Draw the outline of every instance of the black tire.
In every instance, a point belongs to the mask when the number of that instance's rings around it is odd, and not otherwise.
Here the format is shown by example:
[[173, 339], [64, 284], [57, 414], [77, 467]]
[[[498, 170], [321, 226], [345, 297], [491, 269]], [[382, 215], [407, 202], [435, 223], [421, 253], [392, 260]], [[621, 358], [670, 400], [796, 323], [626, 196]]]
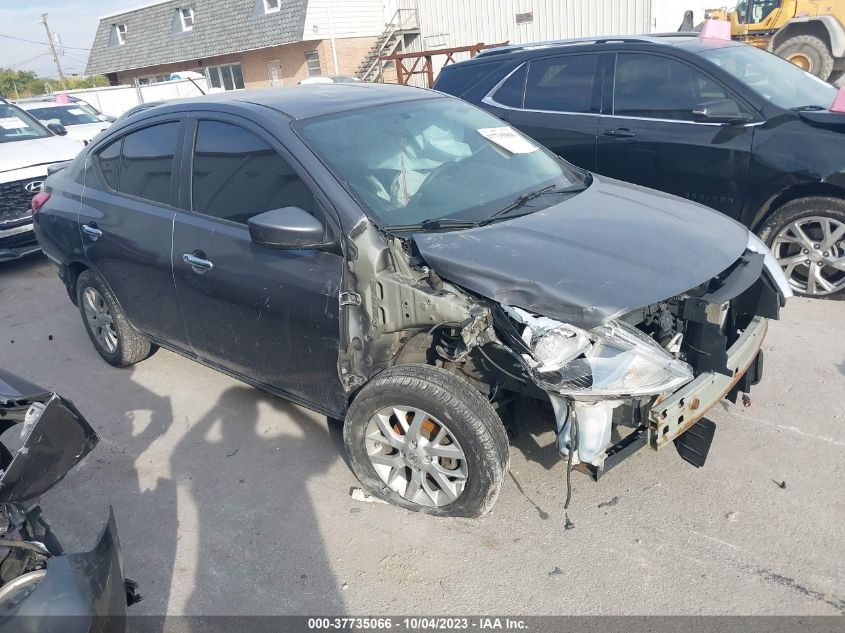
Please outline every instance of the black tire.
[[[811, 217], [824, 217], [845, 224], [845, 199], [818, 196], [797, 199], [787, 203], [780, 207], [768, 216], [758, 230], [759, 237], [771, 248], [778, 236], [794, 222]], [[845, 288], [829, 294], [813, 294], [801, 291], [793, 286], [794, 293], [805, 296], [813, 296], [818, 298], [839, 299], [845, 298]], [[841, 246], [838, 242], [836, 247], [838, 252], [845, 253], [845, 246]], [[776, 257], [780, 254], [775, 252]]]
[[[412, 364], [392, 367], [379, 374], [363, 387], [354, 400], [347, 414], [344, 427], [344, 440], [351, 468], [368, 493], [396, 505], [411, 510], [440, 516], [477, 517], [491, 509], [497, 499], [509, 462], [508, 440], [504, 426], [490, 403], [465, 381], [451, 373], [433, 366]], [[367, 453], [365, 442], [366, 429], [373, 415], [384, 407], [401, 406], [421, 408], [442, 422], [458, 442], [466, 457], [466, 482], [462, 492], [450, 503], [437, 506], [428, 506], [409, 501], [387, 486], [377, 473]]]
[[[77, 301], [82, 319], [88, 334], [96, 350], [106, 362], [116, 367], [125, 367], [144, 360], [157, 351], [158, 347], [146, 339], [131, 326], [126, 318], [125, 314], [108, 286], [97, 272], [90, 270], [85, 270], [79, 276], [76, 283]], [[115, 350], [108, 350], [99, 339], [86, 315], [85, 300], [84, 295], [87, 288], [93, 288], [102, 299], [112, 318], [113, 330], [117, 340]]]
[[[803, 68], [823, 80], [828, 80], [833, 70], [834, 59], [826, 44], [817, 37], [809, 35], [798, 35], [787, 39], [776, 48], [775, 54], [795, 64], [794, 59], [803, 59], [809, 64], [809, 68]], [[801, 63], [796, 65], [803, 67]]]

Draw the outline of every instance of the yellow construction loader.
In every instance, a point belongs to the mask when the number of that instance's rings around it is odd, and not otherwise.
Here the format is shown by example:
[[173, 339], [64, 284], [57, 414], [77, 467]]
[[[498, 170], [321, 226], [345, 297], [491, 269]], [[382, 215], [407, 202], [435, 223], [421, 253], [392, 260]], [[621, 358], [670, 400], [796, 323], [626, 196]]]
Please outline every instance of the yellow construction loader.
[[833, 82], [838, 80], [845, 72], [845, 0], [742, 0], [732, 9], [714, 9], [706, 12], [706, 18], [731, 21], [732, 38], [772, 52], [822, 79]]

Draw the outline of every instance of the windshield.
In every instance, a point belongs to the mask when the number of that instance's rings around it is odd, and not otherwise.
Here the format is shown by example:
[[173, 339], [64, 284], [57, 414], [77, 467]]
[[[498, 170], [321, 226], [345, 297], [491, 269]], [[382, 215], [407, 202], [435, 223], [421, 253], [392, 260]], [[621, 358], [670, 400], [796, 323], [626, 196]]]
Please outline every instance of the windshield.
[[0, 104], [0, 142], [10, 142], [24, 140], [29, 140], [51, 136], [50, 132], [28, 114], [15, 106]]
[[765, 51], [749, 46], [727, 46], [702, 50], [698, 54], [726, 71], [773, 104], [785, 109], [799, 108], [807, 106], [819, 106], [826, 109], [831, 107], [838, 92], [836, 88], [785, 60]]
[[101, 122], [98, 117], [85, 110], [81, 105], [74, 104], [72, 105], [60, 105], [48, 107], [42, 107], [30, 110], [30, 113], [34, 115], [43, 123], [58, 123], [65, 126], [71, 126], [80, 124], [99, 123]]
[[[517, 197], [544, 187], [566, 188], [583, 183], [587, 175], [560, 160], [499, 120], [468, 104], [453, 98], [425, 99], [419, 101], [396, 103], [341, 113], [302, 122], [295, 127], [305, 141], [326, 164], [368, 213], [380, 224], [389, 226], [410, 225], [445, 218], [480, 222], [513, 202]], [[544, 196], [531, 206], [532, 210], [558, 202], [559, 196]]]

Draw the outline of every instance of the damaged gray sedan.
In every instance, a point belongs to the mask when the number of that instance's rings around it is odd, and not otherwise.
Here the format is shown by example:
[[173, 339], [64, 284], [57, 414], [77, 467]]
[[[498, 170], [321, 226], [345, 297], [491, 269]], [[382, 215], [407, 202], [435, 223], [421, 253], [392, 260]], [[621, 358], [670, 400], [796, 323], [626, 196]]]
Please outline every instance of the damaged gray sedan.
[[765, 330], [790, 295], [787, 282], [765, 245], [739, 224], [703, 206], [577, 169], [493, 117], [457, 99], [409, 87], [354, 84], [246, 92], [158, 105], [116, 124], [64, 169], [51, 176], [33, 205], [36, 233], [46, 254], [55, 262], [99, 354], [118, 367], [144, 360], [160, 345], [288, 399], [342, 420], [350, 464], [367, 491], [405, 508], [448, 516], [477, 516], [493, 506], [508, 466], [508, 439], [502, 419], [511, 404], [525, 398], [542, 401], [568, 467], [579, 466], [597, 478], [643, 446], [660, 449], [673, 442], [684, 459], [701, 467], [710, 447], [715, 425], [702, 416], [725, 397], [734, 401], [760, 379]]

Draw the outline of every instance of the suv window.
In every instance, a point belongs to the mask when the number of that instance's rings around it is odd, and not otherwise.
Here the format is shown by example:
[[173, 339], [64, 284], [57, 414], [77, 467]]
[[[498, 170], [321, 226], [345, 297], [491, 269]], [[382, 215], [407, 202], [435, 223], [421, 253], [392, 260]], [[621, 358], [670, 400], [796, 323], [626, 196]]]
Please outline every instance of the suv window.
[[[169, 122], [149, 127], [127, 134], [123, 139], [117, 190], [123, 193], [159, 203], [170, 204], [171, 198], [171, 182], [179, 122]], [[102, 168], [102, 152], [100, 158]]]
[[299, 207], [313, 214], [315, 204], [313, 194], [287, 163], [271, 146], [251, 132], [234, 124], [207, 120], [198, 122], [192, 170], [192, 210], [203, 214], [243, 224], [251, 217], [265, 211], [292, 206]]
[[694, 120], [693, 111], [697, 105], [710, 101], [731, 99], [727, 90], [696, 69], [684, 63], [661, 56], [631, 53], [620, 53], [617, 58], [614, 93], [614, 115], [622, 116], [689, 121]]
[[525, 88], [525, 81], [528, 64], [523, 64], [506, 80], [493, 96], [493, 99], [498, 103], [507, 106], [517, 108], [522, 108]]
[[595, 74], [598, 55], [568, 55], [530, 61], [525, 91], [524, 108], [529, 109], [581, 113], [590, 113]]

